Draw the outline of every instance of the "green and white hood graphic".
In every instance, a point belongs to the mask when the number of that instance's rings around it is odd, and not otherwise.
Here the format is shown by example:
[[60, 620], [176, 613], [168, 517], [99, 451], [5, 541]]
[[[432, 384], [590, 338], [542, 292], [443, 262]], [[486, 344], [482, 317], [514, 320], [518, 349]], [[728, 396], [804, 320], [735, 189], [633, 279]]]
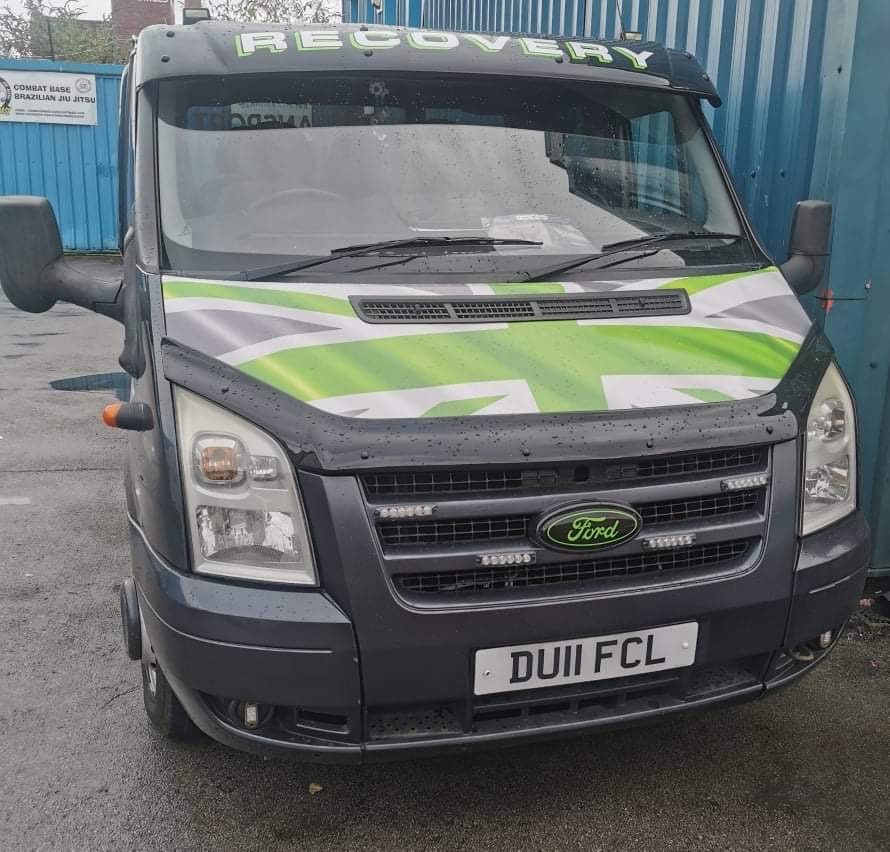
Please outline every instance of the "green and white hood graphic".
[[[810, 321], [780, 273], [772, 268], [752, 273], [672, 279], [578, 283], [480, 285], [432, 284], [413, 287], [348, 283], [248, 283], [164, 277], [163, 286], [168, 335], [322, 410], [349, 417], [399, 418], [619, 410], [669, 405], [685, 405], [754, 397], [772, 390], [786, 373], [810, 327]], [[356, 314], [348, 297], [506, 295], [647, 290], [682, 287], [690, 295], [691, 313], [681, 316], [463, 324], [367, 323]]]

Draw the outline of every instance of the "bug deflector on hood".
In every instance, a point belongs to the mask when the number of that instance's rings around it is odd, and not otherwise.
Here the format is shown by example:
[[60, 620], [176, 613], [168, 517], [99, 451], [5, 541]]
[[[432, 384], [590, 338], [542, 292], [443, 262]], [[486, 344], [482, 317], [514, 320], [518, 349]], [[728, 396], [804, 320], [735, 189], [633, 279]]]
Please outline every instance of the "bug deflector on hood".
[[[353, 283], [246, 283], [164, 277], [163, 285], [168, 335], [321, 410], [350, 417], [397, 418], [582, 411], [593, 412], [670, 405], [687, 405], [755, 397], [772, 390], [787, 372], [811, 324], [779, 271], [772, 268], [751, 273], [617, 282], [511, 285], [422, 285], [415, 287]], [[350, 299], [440, 298], [567, 293], [628, 294], [634, 291], [686, 290], [691, 309], [683, 315], [482, 323], [367, 322], [358, 316]]]

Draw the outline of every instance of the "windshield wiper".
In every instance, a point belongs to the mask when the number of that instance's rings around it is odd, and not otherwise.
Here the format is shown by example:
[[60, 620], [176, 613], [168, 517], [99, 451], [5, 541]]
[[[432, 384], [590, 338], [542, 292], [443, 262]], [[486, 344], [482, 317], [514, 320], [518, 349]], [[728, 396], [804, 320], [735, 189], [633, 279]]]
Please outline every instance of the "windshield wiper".
[[[715, 232], [669, 232], [605, 244], [600, 252], [583, 256], [572, 261], [536, 272], [532, 275], [526, 277], [522, 280], [532, 282], [546, 280], [552, 276], [566, 272], [598, 260], [605, 259], [632, 249], [643, 248], [665, 242], [691, 240], [730, 240], [738, 241], [743, 239], [743, 235]], [[594, 268], [602, 268], [607, 267], [624, 261], [617, 261], [612, 264], [606, 264]]]
[[422, 237], [346, 246], [334, 249], [329, 256], [296, 263], [289, 262], [242, 272], [242, 279], [249, 281], [255, 281], [274, 276], [290, 274], [345, 258], [361, 256], [394, 249], [404, 248], [417, 249], [446, 247], [463, 250], [511, 245], [521, 245], [538, 246], [543, 244], [539, 241], [512, 239], [469, 237]]
[[391, 248], [410, 247], [447, 247], [451, 246], [464, 247], [484, 247], [506, 245], [531, 245], [538, 246], [543, 245], [541, 241], [505, 238], [477, 237], [445, 237], [422, 237], [391, 241], [384, 241], [365, 244], [352, 245], [334, 249], [332, 253], [341, 254], [345, 252], [386, 250]]

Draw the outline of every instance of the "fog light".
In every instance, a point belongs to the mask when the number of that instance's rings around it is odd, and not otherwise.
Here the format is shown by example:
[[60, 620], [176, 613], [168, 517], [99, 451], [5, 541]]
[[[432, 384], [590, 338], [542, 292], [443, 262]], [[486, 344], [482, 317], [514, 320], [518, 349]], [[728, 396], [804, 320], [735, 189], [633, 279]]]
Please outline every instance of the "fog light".
[[819, 635], [818, 640], [818, 644], [820, 649], [824, 649], [828, 648], [831, 644], [833, 639], [833, 631], [829, 630]]
[[259, 721], [258, 705], [255, 703], [245, 703], [243, 707], [243, 723], [246, 728], [250, 729], [254, 729], [258, 727]]

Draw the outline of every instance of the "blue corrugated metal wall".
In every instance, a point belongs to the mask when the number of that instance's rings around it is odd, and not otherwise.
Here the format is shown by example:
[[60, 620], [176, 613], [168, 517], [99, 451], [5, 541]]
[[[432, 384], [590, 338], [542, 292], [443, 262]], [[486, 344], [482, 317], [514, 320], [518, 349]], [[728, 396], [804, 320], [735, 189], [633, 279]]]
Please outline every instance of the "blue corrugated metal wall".
[[28, 70], [96, 74], [98, 122], [97, 126], [0, 122], [0, 195], [25, 194], [49, 197], [59, 222], [64, 248], [69, 251], [108, 251], [117, 249], [117, 156], [118, 100], [122, 66], [63, 63], [39, 60], [13, 60], [0, 58], [0, 70]]
[[855, 392], [858, 406], [861, 468], [861, 493], [872, 525], [874, 573], [890, 574], [890, 335], [886, 332], [890, 313], [890, 75], [886, 70], [888, 36], [890, 32], [890, 2], [886, 0], [858, 0], [858, 16], [849, 14], [850, 0], [829, 0], [830, 37], [826, 41], [826, 54], [821, 77], [821, 109], [811, 193], [834, 203], [835, 220], [830, 273], [821, 302], [824, 325]]
[[[644, 38], [692, 52], [708, 70], [725, 101], [720, 110], [707, 110], [755, 228], [776, 258], [786, 256], [788, 230], [794, 203], [807, 197], [814, 156], [819, 107], [819, 82], [828, 16], [828, 0], [625, 0], [621, 3], [625, 28], [642, 32]], [[367, 0], [344, 0], [344, 16], [347, 21], [421, 25], [433, 29], [569, 34], [595, 38], [618, 38], [621, 29], [615, 0], [385, 0], [379, 14]], [[834, 14], [855, 16], [856, 0], [847, 0]]]

